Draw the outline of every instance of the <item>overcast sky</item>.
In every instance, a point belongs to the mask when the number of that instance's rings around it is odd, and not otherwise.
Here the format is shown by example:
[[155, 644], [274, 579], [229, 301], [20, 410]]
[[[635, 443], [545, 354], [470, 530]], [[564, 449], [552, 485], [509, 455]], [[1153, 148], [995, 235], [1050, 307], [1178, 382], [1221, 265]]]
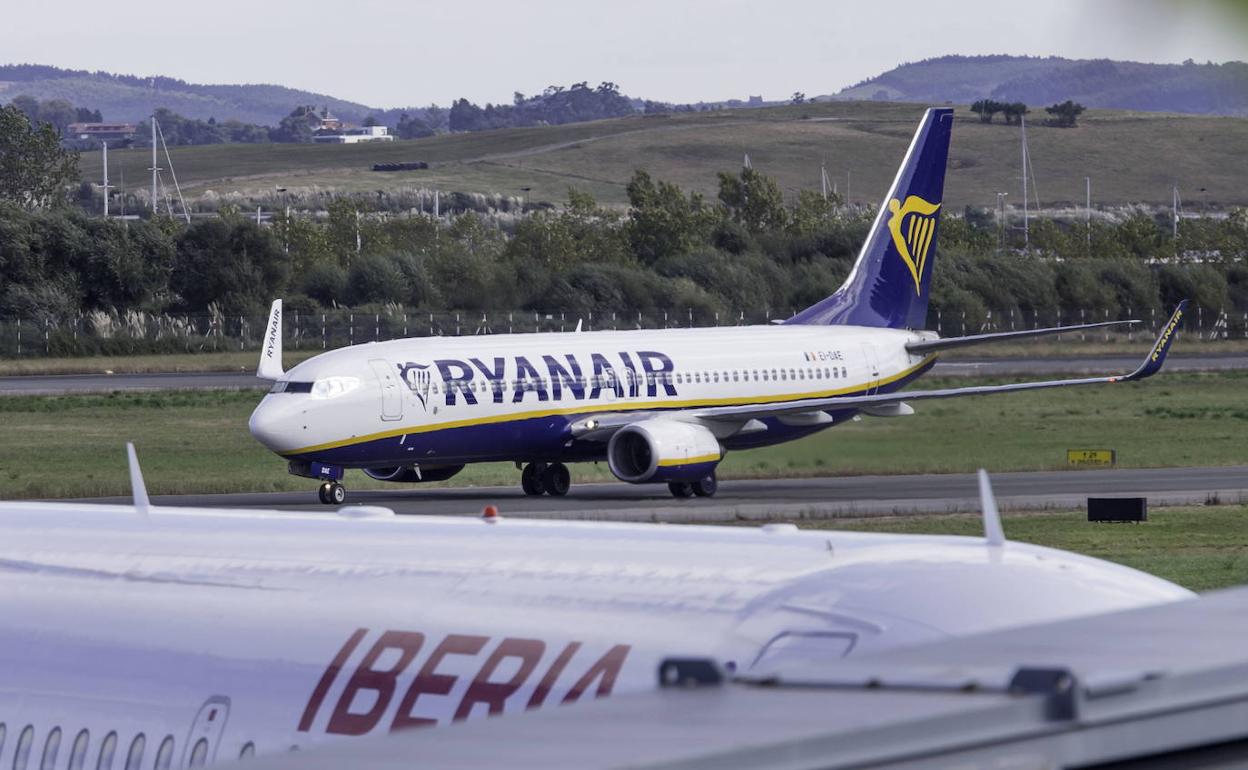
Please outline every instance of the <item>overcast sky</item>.
[[810, 95], [827, 94], [905, 62], [947, 54], [1006, 53], [1164, 62], [1248, 60], [1248, 22], [1225, 9], [1248, 7], [1248, 3], [1150, 0], [1046, 0], [1036, 3], [983, 0], [945, 1], [875, 0], [846, 3], [829, 0], [621, 0], [609, 4], [590, 0], [214, 0], [210, 2], [117, 4], [90, 0], [8, 1], [2, 12], [0, 62], [31, 63], [141, 75], [160, 74], [200, 83], [278, 83], [381, 107], [448, 103], [461, 96], [477, 102], [510, 102], [514, 90], [530, 94], [556, 83], [614, 81], [630, 96], [678, 102], [743, 98], [752, 93], [779, 100], [798, 90]]

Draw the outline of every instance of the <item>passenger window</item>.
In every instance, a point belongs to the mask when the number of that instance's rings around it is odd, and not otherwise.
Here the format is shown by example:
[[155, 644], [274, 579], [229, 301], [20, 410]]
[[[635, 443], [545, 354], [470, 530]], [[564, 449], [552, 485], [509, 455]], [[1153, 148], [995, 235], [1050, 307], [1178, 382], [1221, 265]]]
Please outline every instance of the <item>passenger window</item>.
[[768, 376], [768, 372], [764, 369], [762, 376], [763, 381], [768, 381], [769, 377]]
[[161, 744], [154, 764], [154, 770], [170, 770], [174, 747], [174, 739], [172, 735], [167, 735]]
[[83, 770], [85, 763], [89, 742], [89, 731], [85, 729], [79, 732], [75, 739], [67, 767], [67, 770]]
[[847, 377], [848, 375], [847, 371], [847, 367], [841, 367], [841, 376], [843, 377]]
[[713, 379], [715, 383], [718, 383], [720, 378], [719, 376], [719, 372], [715, 372], [713, 375]]
[[772, 380], [774, 380], [778, 379], [776, 370], [771, 370], [771, 376]]
[[202, 767], [206, 762], [208, 750], [208, 743], [206, 739], [200, 738], [194, 745], [188, 765], [190, 767]]
[[246, 742], [243, 746], [240, 752], [239, 759], [248, 759], [255, 756], [255, 747], [253, 742]]
[[111, 770], [113, 763], [116, 749], [117, 739], [117, 734], [114, 732], [110, 732], [106, 736], [101, 745], [96, 767], [96, 770]]
[[40, 767], [41, 770], [54, 770], [59, 749], [62, 731], [60, 727], [54, 727], [49, 733], [45, 741]]
[[145, 747], [145, 737], [141, 732], [133, 740], [129, 749], [125, 765], [125, 770], [141, 770], [141, 766]]
[[22, 731], [19, 737], [15, 750], [13, 762], [13, 770], [26, 770], [34, 734], [33, 726], [27, 725]]
[[787, 380], [786, 371], [782, 369], [780, 371], [780, 379], [783, 380]]

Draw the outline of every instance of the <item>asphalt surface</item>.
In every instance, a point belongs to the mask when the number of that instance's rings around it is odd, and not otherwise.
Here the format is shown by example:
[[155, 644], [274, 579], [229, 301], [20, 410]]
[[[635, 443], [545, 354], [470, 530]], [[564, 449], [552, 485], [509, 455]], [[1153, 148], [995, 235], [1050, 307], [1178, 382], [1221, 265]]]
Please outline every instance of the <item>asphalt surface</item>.
[[[0, 395], [54, 395], [167, 390], [266, 389], [269, 383], [257, 379], [252, 372], [220, 373], [98, 374], [0, 377]], [[933, 371], [936, 376], [1020, 376], [1066, 374], [1079, 375], [1125, 373], [1132, 371], [1143, 359], [1138, 356], [1048, 358], [1001, 358], [963, 359], [938, 362]], [[1222, 371], [1248, 368], [1248, 354], [1191, 355], [1172, 355], [1167, 359], [1166, 371]]]
[[[479, 515], [486, 504], [494, 504], [505, 516], [634, 521], [676, 521], [759, 520], [980, 511], [976, 477], [972, 474], [830, 477], [825, 478], [723, 481], [715, 498], [678, 500], [669, 496], [664, 485], [595, 484], [575, 485], [566, 498], [526, 497], [519, 488], [518, 475], [516, 487], [422, 489], [414, 485], [383, 491], [351, 490], [348, 476], [348, 505], [382, 506], [405, 515]], [[992, 480], [1000, 508], [1007, 510], [1079, 509], [1085, 506], [1087, 496], [1144, 496], [1154, 505], [1203, 504], [1207, 502], [1235, 503], [1248, 501], [1248, 466], [1204, 468], [1082, 470], [993, 474]], [[153, 504], [198, 507], [237, 507], [294, 510], [326, 510], [317, 500], [315, 481], [309, 480], [306, 493], [286, 493], [164, 496], [153, 497]], [[116, 497], [96, 502], [129, 502]]]

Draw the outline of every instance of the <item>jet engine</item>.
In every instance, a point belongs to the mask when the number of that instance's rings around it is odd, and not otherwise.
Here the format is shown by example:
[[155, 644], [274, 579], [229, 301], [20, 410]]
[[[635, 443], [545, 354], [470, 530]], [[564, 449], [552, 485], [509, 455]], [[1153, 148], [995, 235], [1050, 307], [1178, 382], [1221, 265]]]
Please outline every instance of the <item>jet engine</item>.
[[376, 480], [389, 482], [408, 483], [442, 481], [452, 477], [462, 470], [464, 466], [460, 465], [434, 466], [421, 466], [418, 472], [416, 467], [411, 465], [363, 469], [365, 474]]
[[708, 429], [696, 424], [661, 418], [652, 418], [628, 425], [616, 431], [609, 441], [607, 455], [609, 468], [618, 479], [632, 483], [663, 482], [693, 482], [706, 476], [722, 458], [722, 450], [717, 439]]

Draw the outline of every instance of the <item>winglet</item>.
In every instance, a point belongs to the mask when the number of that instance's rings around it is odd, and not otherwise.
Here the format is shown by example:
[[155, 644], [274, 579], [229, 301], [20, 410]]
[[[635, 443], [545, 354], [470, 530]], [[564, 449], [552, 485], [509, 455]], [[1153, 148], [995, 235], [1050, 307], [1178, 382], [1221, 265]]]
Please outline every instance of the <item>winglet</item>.
[[272, 304], [265, 333], [260, 361], [256, 374], [259, 379], [276, 380], [284, 374], [282, 363], [282, 299], [276, 299]]
[[984, 469], [979, 469], [978, 474], [979, 488], [986, 544], [990, 546], [1004, 546], [1006, 542], [997, 505], [988, 474]]
[[136, 512], [145, 518], [150, 518], [150, 504], [144, 481], [133, 443], [127, 441], [126, 445], [133, 501]]
[[1183, 299], [1178, 305], [1167, 323], [1163, 328], [1148, 356], [1140, 366], [1132, 373], [1116, 380], [1125, 382], [1143, 379], [1156, 374], [1162, 367], [1171, 346], [1175, 338], [1175, 333], [1190, 300]]

